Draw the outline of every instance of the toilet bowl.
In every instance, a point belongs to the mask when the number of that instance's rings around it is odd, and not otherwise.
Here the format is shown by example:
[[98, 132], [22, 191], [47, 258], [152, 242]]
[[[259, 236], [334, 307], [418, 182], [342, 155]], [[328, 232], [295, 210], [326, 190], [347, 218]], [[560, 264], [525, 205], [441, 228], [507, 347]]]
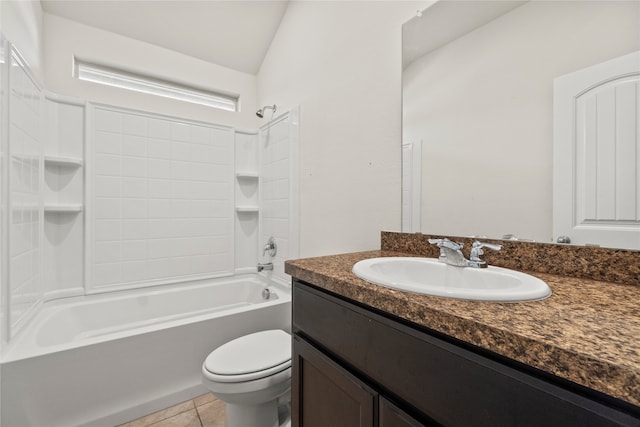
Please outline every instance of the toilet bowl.
[[226, 404], [228, 427], [277, 427], [281, 425], [278, 412], [279, 402], [290, 393], [291, 381], [291, 336], [283, 330], [267, 330], [243, 336], [226, 343], [211, 352], [205, 360], [202, 367], [202, 382], [211, 393]]

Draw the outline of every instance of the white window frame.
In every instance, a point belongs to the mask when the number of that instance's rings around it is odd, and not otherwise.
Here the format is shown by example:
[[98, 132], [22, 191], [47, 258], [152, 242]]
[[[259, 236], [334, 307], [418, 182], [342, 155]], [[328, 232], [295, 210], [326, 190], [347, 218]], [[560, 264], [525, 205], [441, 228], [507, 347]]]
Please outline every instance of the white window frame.
[[111, 86], [188, 102], [234, 112], [238, 111], [238, 100], [239, 96], [216, 92], [179, 83], [160, 79], [123, 70], [74, 58], [73, 75], [80, 80]]

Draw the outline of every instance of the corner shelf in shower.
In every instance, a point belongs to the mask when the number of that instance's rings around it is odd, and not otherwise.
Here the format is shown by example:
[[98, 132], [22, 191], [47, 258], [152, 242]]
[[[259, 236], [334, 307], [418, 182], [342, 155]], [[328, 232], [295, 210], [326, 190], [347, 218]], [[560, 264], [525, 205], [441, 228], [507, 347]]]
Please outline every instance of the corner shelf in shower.
[[239, 172], [236, 172], [236, 178], [241, 179], [258, 179], [259, 176], [257, 172], [243, 171]]
[[44, 158], [45, 165], [52, 166], [72, 168], [80, 168], [83, 164], [83, 160], [79, 158], [63, 156], [45, 155]]
[[47, 190], [47, 194], [44, 205], [44, 210], [45, 214], [77, 214], [83, 211], [82, 194], [82, 175], [79, 173], [83, 166], [83, 159], [78, 157], [54, 154], [44, 154], [44, 164], [47, 169], [45, 176], [45, 181]]
[[252, 171], [240, 171], [236, 173], [237, 186], [236, 189], [236, 197], [241, 196], [241, 200], [237, 200], [240, 204], [235, 207], [236, 213], [257, 213], [260, 207], [256, 204], [257, 200], [258, 181], [259, 177], [258, 172]]
[[47, 213], [79, 213], [83, 211], [83, 206], [80, 204], [60, 204], [48, 203], [44, 205], [44, 212]]
[[259, 207], [257, 206], [236, 206], [235, 210], [239, 213], [255, 213], [259, 212]]

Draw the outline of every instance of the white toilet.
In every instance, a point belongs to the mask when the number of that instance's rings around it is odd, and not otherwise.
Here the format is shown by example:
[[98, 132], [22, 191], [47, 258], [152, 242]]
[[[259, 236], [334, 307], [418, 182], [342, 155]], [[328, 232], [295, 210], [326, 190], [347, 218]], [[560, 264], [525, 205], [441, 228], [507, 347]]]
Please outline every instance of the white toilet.
[[283, 414], [278, 415], [279, 403], [290, 395], [291, 381], [291, 336], [283, 330], [267, 330], [243, 336], [226, 343], [211, 352], [202, 365], [203, 383], [215, 396], [226, 403], [228, 427], [277, 427], [289, 424], [282, 420]]

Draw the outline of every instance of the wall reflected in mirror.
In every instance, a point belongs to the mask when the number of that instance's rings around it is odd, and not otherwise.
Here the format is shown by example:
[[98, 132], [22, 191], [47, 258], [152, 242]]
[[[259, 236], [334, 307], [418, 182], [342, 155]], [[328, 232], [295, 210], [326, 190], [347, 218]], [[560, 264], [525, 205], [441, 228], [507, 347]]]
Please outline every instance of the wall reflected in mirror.
[[403, 144], [421, 144], [420, 193], [410, 204], [420, 207], [418, 217], [406, 231], [421, 231], [425, 233], [496, 238], [511, 235], [523, 240], [554, 243], [552, 203], [554, 187], [553, 176], [553, 80], [561, 76], [636, 51], [640, 50], [640, 1], [538, 1], [520, 2], [444, 1], [434, 3], [403, 26]]

